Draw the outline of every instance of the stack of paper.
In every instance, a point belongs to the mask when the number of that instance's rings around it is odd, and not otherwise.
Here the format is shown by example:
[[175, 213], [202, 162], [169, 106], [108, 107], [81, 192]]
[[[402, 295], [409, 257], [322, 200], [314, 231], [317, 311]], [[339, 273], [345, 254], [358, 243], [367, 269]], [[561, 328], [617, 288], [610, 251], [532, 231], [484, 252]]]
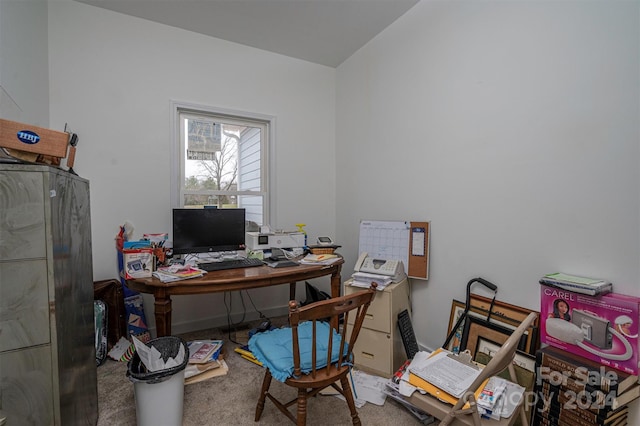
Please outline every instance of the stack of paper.
[[507, 384], [506, 380], [496, 376], [492, 376], [489, 380], [478, 397], [477, 402], [478, 410], [481, 415], [492, 418], [496, 420], [500, 418], [500, 412], [499, 407], [501, 407]]
[[299, 262], [302, 264], [312, 264], [329, 265], [334, 263], [340, 259], [339, 255], [333, 254], [313, 254], [309, 253], [303, 258]]
[[[456, 399], [462, 396], [480, 374], [480, 369], [472, 364], [459, 360], [457, 355], [453, 355], [444, 349], [433, 353], [431, 357], [419, 365], [410, 365], [409, 368], [410, 373], [424, 382], [440, 389], [452, 396]], [[423, 388], [427, 391], [430, 389]]]
[[[507, 418], [512, 416], [515, 410], [522, 400], [525, 388], [519, 385], [503, 379], [493, 376], [485, 387], [477, 402], [478, 410], [482, 417], [498, 420], [501, 418]], [[482, 397], [486, 392], [493, 392], [493, 397], [484, 399]], [[503, 382], [500, 384], [496, 385], [497, 381]]]
[[520, 404], [524, 396], [525, 388], [515, 383], [508, 381], [506, 385], [506, 389], [504, 395], [502, 399], [502, 403], [499, 408], [499, 412], [500, 416], [504, 418], [508, 418], [512, 416], [515, 410]]
[[186, 265], [181, 265], [178, 264], [165, 267], [161, 267], [157, 270], [153, 272], [153, 276], [157, 278], [163, 282], [170, 282], [188, 279], [202, 276], [207, 272], [203, 270], [192, 266]]
[[360, 272], [355, 272], [352, 276], [352, 286], [368, 288], [370, 287], [372, 282], [375, 282], [377, 285], [377, 290], [382, 290], [388, 285], [392, 283], [392, 277], [383, 275]]

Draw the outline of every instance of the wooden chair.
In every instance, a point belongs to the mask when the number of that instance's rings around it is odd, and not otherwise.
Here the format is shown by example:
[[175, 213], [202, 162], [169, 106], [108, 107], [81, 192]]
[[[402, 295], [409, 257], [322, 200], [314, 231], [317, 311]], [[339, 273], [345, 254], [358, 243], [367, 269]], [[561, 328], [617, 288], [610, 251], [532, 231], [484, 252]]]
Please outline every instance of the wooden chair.
[[[509, 337], [474, 381], [468, 388], [464, 395], [458, 399], [454, 405], [447, 404], [429, 395], [421, 395], [416, 392], [407, 400], [422, 410], [441, 420], [440, 426], [464, 424], [464, 425], [481, 426], [485, 425], [498, 426], [510, 425], [514, 423], [519, 413], [521, 424], [525, 426], [529, 424], [523, 408], [524, 398], [517, 410], [510, 418], [503, 418], [498, 421], [480, 418], [476, 404], [475, 392], [485, 380], [500, 373], [506, 368], [508, 368], [512, 382], [517, 383], [513, 361], [519, 342], [524, 332], [532, 326], [538, 314], [531, 312]], [[463, 408], [468, 401], [468, 408]]]
[[[364, 320], [366, 312], [375, 295], [377, 285], [373, 284], [370, 288], [353, 294], [317, 302], [299, 308], [296, 301], [289, 301], [289, 327], [285, 330], [274, 330], [261, 336], [255, 335], [251, 338], [250, 349], [256, 345], [279, 344], [283, 342], [272, 342], [268, 339], [291, 340], [292, 352], [292, 372], [283, 383], [297, 389], [297, 397], [286, 403], [279, 402], [269, 391], [272, 379], [279, 377], [276, 371], [272, 373], [270, 365], [277, 360], [269, 359], [274, 351], [253, 351], [256, 356], [266, 367], [262, 387], [255, 414], [255, 421], [259, 420], [263, 411], [266, 398], [270, 399], [288, 418], [298, 425], [306, 425], [307, 400], [330, 385], [345, 397], [350, 411], [353, 425], [361, 425], [355, 405], [348, 377], [353, 360], [352, 351]], [[297, 411], [295, 415], [288, 408], [297, 402]], [[349, 315], [355, 315], [353, 326], [349, 325]], [[320, 338], [322, 334], [327, 335], [326, 339]]]

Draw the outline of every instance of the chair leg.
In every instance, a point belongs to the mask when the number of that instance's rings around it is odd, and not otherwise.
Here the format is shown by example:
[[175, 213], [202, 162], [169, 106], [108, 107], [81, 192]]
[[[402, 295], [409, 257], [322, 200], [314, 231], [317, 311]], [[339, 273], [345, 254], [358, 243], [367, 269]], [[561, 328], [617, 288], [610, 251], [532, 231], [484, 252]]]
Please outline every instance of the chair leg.
[[341, 386], [343, 390], [343, 394], [346, 400], [351, 413], [352, 421], [353, 425], [361, 425], [358, 413], [356, 409], [351, 388], [349, 382], [348, 378], [345, 376], [340, 379]]
[[306, 426], [307, 397], [307, 391], [303, 388], [298, 388], [297, 409], [297, 426]]
[[271, 382], [272, 376], [269, 370], [265, 368], [265, 375], [264, 377], [260, 395], [256, 408], [255, 417], [254, 421], [258, 421], [260, 418], [264, 408], [266, 396], [268, 392]]

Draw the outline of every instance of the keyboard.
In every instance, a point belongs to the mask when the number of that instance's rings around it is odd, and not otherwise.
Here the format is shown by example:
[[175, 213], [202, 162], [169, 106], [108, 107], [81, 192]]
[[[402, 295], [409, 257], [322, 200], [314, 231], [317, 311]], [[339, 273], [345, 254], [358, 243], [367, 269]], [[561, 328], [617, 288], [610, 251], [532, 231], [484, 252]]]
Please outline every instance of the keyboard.
[[263, 265], [263, 263], [260, 259], [254, 258], [242, 258], [238, 259], [226, 260], [218, 262], [213, 262], [199, 263], [197, 267], [208, 272], [221, 270], [254, 267]]
[[412, 359], [419, 350], [417, 342], [411, 322], [408, 310], [404, 309], [402, 312], [398, 313], [398, 325], [406, 353], [408, 359]]

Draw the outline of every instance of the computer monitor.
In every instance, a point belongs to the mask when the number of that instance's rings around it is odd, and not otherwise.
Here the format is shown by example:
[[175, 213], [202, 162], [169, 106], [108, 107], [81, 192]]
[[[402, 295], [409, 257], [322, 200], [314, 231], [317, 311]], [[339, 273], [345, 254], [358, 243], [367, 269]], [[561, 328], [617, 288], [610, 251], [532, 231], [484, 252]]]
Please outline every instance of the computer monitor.
[[245, 209], [223, 209], [185, 208], [173, 209], [173, 254], [182, 254], [232, 251], [245, 249]]

